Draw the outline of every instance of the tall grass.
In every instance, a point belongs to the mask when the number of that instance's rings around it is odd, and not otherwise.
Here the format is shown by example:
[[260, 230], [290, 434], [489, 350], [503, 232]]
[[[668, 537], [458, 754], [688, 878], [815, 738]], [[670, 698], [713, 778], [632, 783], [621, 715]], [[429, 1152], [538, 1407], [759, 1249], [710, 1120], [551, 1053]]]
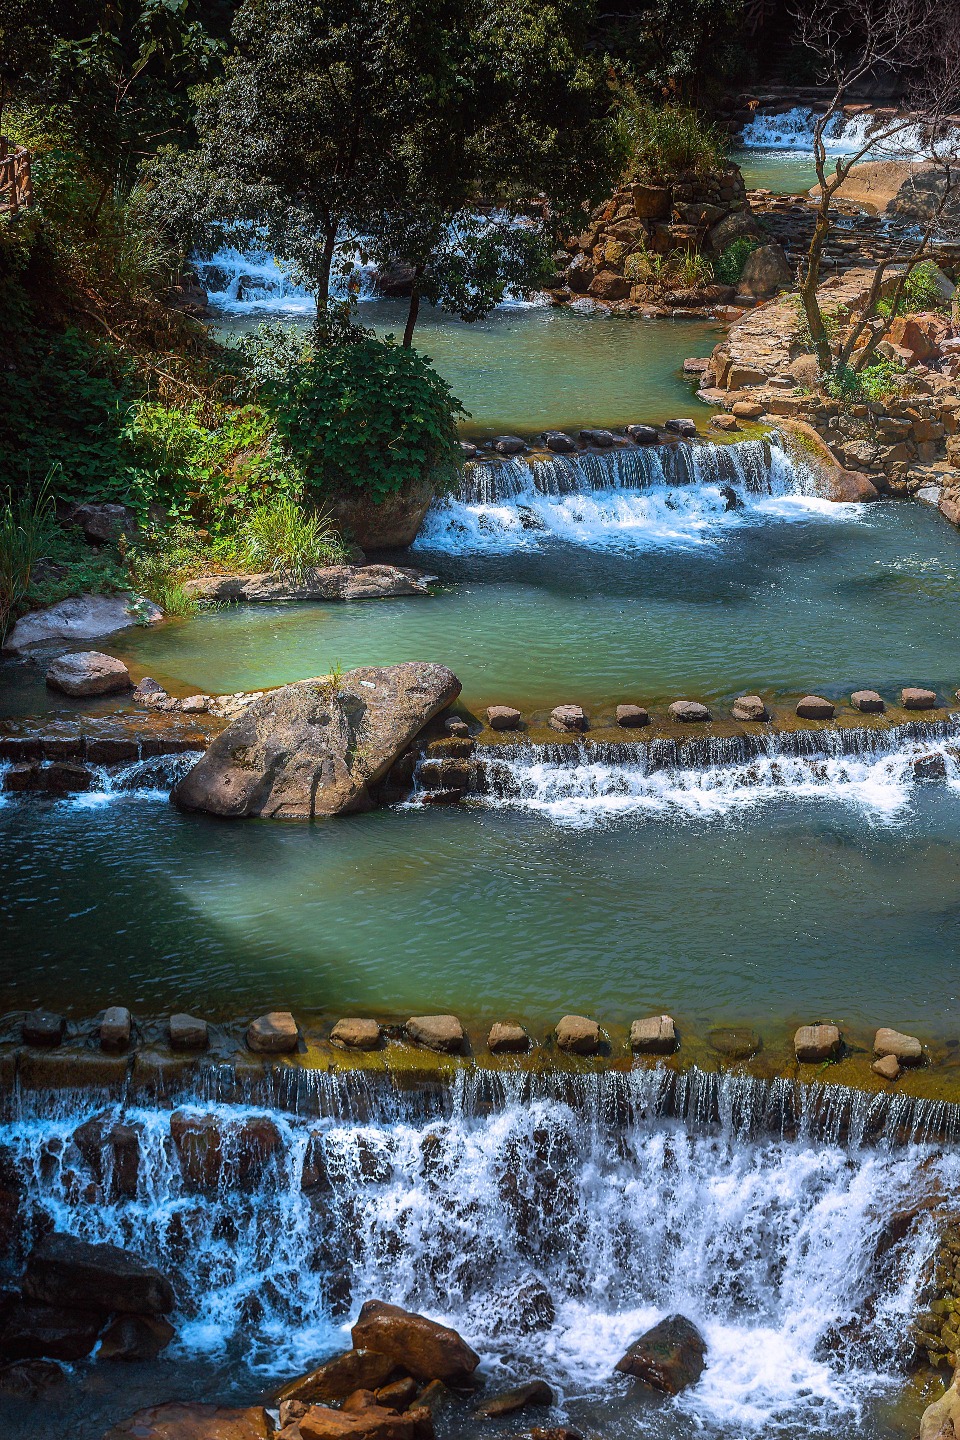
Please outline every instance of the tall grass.
[[294, 499], [288, 496], [276, 496], [253, 511], [243, 528], [247, 554], [252, 565], [288, 575], [299, 582], [307, 570], [315, 566], [342, 563], [345, 553], [342, 542], [329, 517], [321, 512], [307, 511]]
[[692, 108], [673, 102], [655, 104], [631, 93], [621, 100], [621, 122], [625, 130], [631, 155], [631, 168], [637, 177], [663, 182], [682, 172], [702, 173], [720, 166], [725, 161], [726, 143], [722, 133]]
[[39, 492], [15, 494], [8, 490], [6, 500], [0, 507], [0, 640], [4, 637], [28, 590], [36, 563], [48, 550], [54, 527], [53, 506], [46, 482]]

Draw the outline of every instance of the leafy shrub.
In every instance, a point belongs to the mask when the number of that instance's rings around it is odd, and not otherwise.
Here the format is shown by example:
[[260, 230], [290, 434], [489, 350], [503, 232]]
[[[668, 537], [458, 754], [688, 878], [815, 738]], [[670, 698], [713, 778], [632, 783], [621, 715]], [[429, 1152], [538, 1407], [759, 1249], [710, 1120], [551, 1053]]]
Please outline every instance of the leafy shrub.
[[715, 276], [718, 282], [725, 285], [736, 285], [740, 281], [747, 258], [757, 247], [758, 241], [745, 236], [739, 238], [726, 247], [714, 262], [713, 267]]
[[674, 102], [658, 105], [631, 94], [621, 102], [621, 121], [626, 131], [631, 157], [631, 168], [638, 176], [657, 181], [664, 181], [683, 171], [702, 173], [718, 167], [725, 161], [726, 145], [723, 135], [693, 108]]
[[319, 350], [301, 366], [287, 387], [269, 386], [275, 406], [278, 432], [286, 442], [307, 487], [321, 495], [362, 489], [377, 502], [412, 482], [428, 479], [440, 490], [454, 485], [458, 474], [457, 418], [467, 413], [425, 356], [388, 340], [364, 339]]
[[939, 308], [949, 308], [949, 302], [945, 300], [940, 287], [941, 276], [937, 266], [931, 261], [922, 261], [907, 276], [899, 302], [894, 309], [894, 296], [885, 297], [877, 303], [876, 312], [881, 316], [888, 319]]
[[624, 276], [633, 283], [646, 286], [652, 290], [660, 293], [673, 289], [691, 289], [700, 288], [711, 283], [714, 277], [714, 271], [710, 261], [700, 252], [690, 249], [673, 251], [665, 256], [643, 249], [627, 257], [624, 263]]
[[859, 371], [848, 365], [838, 366], [824, 377], [823, 386], [826, 393], [841, 403], [860, 403], [886, 400], [898, 392], [902, 378], [907, 372], [900, 363], [880, 358], [876, 363]]
[[288, 574], [299, 581], [308, 568], [319, 565], [342, 563], [345, 557], [343, 544], [330, 519], [322, 513], [307, 513], [291, 496], [277, 496], [269, 503], [256, 507], [243, 527], [249, 561], [256, 569], [268, 569]]

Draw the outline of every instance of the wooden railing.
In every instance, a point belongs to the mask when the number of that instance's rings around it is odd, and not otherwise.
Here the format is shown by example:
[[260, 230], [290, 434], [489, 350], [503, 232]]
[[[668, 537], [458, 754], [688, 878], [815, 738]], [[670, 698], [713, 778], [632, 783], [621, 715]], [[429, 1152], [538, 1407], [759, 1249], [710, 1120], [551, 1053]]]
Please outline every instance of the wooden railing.
[[10, 147], [6, 139], [0, 135], [0, 212], [16, 216], [21, 209], [28, 208], [32, 203], [32, 188], [29, 150], [22, 147]]

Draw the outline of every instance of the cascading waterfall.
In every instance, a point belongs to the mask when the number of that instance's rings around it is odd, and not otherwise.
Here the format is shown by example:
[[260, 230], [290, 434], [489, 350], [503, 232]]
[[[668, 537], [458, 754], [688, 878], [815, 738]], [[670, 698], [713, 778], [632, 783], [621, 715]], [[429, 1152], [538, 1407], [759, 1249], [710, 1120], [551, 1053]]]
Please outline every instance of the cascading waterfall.
[[[203, 751], [195, 750], [138, 759], [125, 764], [112, 766], [96, 765], [87, 766], [92, 776], [89, 788], [58, 797], [56, 803], [77, 808], [95, 808], [121, 798], [144, 800], [167, 800], [172, 789], [198, 761]], [[0, 761], [0, 806], [20, 797], [3, 793], [3, 775], [10, 767], [9, 762]], [[40, 766], [39, 771], [39, 791], [43, 793], [43, 772], [48, 767]], [[34, 798], [35, 792], [26, 792], [28, 798]]]
[[[227, 314], [244, 315], [253, 313], [313, 316], [316, 308], [316, 296], [296, 279], [275, 255], [255, 244], [242, 250], [226, 243], [209, 256], [194, 256], [191, 263], [207, 293], [210, 306]], [[331, 293], [334, 298], [344, 300], [352, 293], [358, 301], [377, 299], [375, 266], [361, 262], [358, 255], [349, 277], [334, 273], [331, 278]]]
[[727, 445], [703, 443], [644, 447], [624, 446], [612, 450], [561, 456], [467, 462], [457, 495], [433, 504], [413, 548], [461, 553], [496, 552], [535, 548], [550, 540], [597, 548], [698, 545], [712, 540], [727, 527], [770, 519], [797, 518], [813, 510], [840, 519], [839, 508], [818, 498], [816, 477], [802, 462], [793, 459], [775, 437]]
[[[743, 147], [808, 152], [812, 153], [814, 127], [819, 113], [807, 107], [796, 107], [781, 114], [757, 113], [744, 128], [739, 142]], [[853, 116], [838, 113], [829, 121], [824, 138], [827, 153], [833, 155], [853, 154], [870, 142], [875, 130], [888, 128], [886, 116], [879, 120], [870, 111]], [[866, 158], [919, 157], [929, 153], [922, 127], [906, 125], [888, 140], [875, 143]]]
[[[952, 791], [960, 791], [960, 719], [941, 722], [915, 722], [885, 730], [851, 728], [645, 742], [522, 744], [482, 748], [471, 758], [472, 800], [487, 807], [525, 810], [541, 814], [558, 824], [586, 826], [621, 817], [724, 817], [771, 801], [830, 800], [859, 808], [872, 823], [894, 822], [908, 811], [915, 791], [915, 762], [922, 759]], [[427, 757], [421, 761], [415, 779], [421, 791], [430, 790], [436, 762]]]
[[[960, 1175], [954, 1107], [817, 1085], [639, 1068], [586, 1075], [458, 1072], [448, 1087], [386, 1098], [384, 1083], [322, 1073], [300, 1075], [299, 1103], [291, 1109], [194, 1092], [172, 1110], [136, 1101], [99, 1108], [83, 1096], [24, 1096], [0, 1125], [0, 1143], [22, 1185], [30, 1230], [47, 1226], [133, 1248], [171, 1274], [178, 1294], [176, 1355], [206, 1353], [246, 1374], [285, 1378], [347, 1344], [346, 1327], [364, 1299], [376, 1296], [446, 1319], [478, 1348], [493, 1386], [541, 1373], [557, 1387], [560, 1410], [608, 1435], [676, 1436], [678, 1424], [705, 1436], [831, 1437], [876, 1394], [891, 1389], [935, 1234], [936, 1216], [927, 1212], [892, 1246], [882, 1241], [889, 1216], [924, 1195], [955, 1192]], [[702, 1382], [677, 1400], [636, 1408], [630, 1383], [611, 1373], [627, 1344], [664, 1314], [680, 1311], [696, 1322], [710, 1347]], [[119, 1120], [137, 1137], [137, 1166], [116, 1166], [83, 1125], [95, 1115], [104, 1131]]]

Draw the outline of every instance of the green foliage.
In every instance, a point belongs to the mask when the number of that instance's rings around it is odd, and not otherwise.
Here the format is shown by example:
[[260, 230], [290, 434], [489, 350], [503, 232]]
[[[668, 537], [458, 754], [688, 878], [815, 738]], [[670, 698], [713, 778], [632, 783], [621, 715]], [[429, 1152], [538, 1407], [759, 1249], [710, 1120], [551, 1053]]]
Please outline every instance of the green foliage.
[[620, 118], [629, 144], [631, 172], [638, 177], [654, 181], [665, 181], [682, 172], [704, 173], [724, 164], [727, 145], [721, 132], [690, 107], [674, 102], [654, 103], [629, 90], [621, 93]]
[[937, 266], [931, 261], [923, 261], [914, 267], [907, 276], [899, 302], [894, 306], [893, 295], [882, 299], [876, 304], [876, 313], [886, 319], [942, 308], [949, 309], [949, 301], [945, 300], [941, 287], [942, 278]]
[[673, 251], [663, 255], [643, 248], [628, 256], [624, 263], [624, 275], [631, 283], [645, 286], [655, 293], [662, 293], [672, 290], [701, 288], [712, 283], [714, 276], [714, 266], [702, 253], [691, 249]]
[[0, 507], [0, 640], [4, 636], [9, 625], [19, 612], [21, 604], [29, 590], [33, 571], [37, 562], [46, 552], [55, 523], [48, 487], [44, 485], [34, 494], [25, 490], [16, 495], [11, 489]]
[[739, 238], [726, 247], [714, 262], [713, 267], [715, 278], [719, 283], [727, 285], [736, 285], [741, 278], [748, 256], [757, 248], [758, 242], [752, 238], [744, 236]]
[[426, 357], [388, 341], [367, 339], [355, 344], [341, 345], [318, 352], [302, 366], [287, 389], [273, 389], [278, 431], [287, 444], [307, 487], [319, 496], [358, 489], [379, 500], [411, 483], [429, 478], [439, 489], [454, 484], [458, 473], [457, 418], [466, 413]]
[[330, 519], [321, 512], [308, 513], [291, 496], [277, 496], [268, 503], [258, 506], [244, 523], [242, 530], [250, 565], [258, 571], [271, 570], [290, 575], [298, 581], [310, 567], [344, 563], [345, 555], [343, 544]]
[[858, 370], [848, 365], [838, 365], [822, 379], [825, 393], [842, 404], [851, 404], [886, 400], [899, 392], [902, 378], [907, 373], [903, 365], [886, 359], [878, 359], [876, 363]]

